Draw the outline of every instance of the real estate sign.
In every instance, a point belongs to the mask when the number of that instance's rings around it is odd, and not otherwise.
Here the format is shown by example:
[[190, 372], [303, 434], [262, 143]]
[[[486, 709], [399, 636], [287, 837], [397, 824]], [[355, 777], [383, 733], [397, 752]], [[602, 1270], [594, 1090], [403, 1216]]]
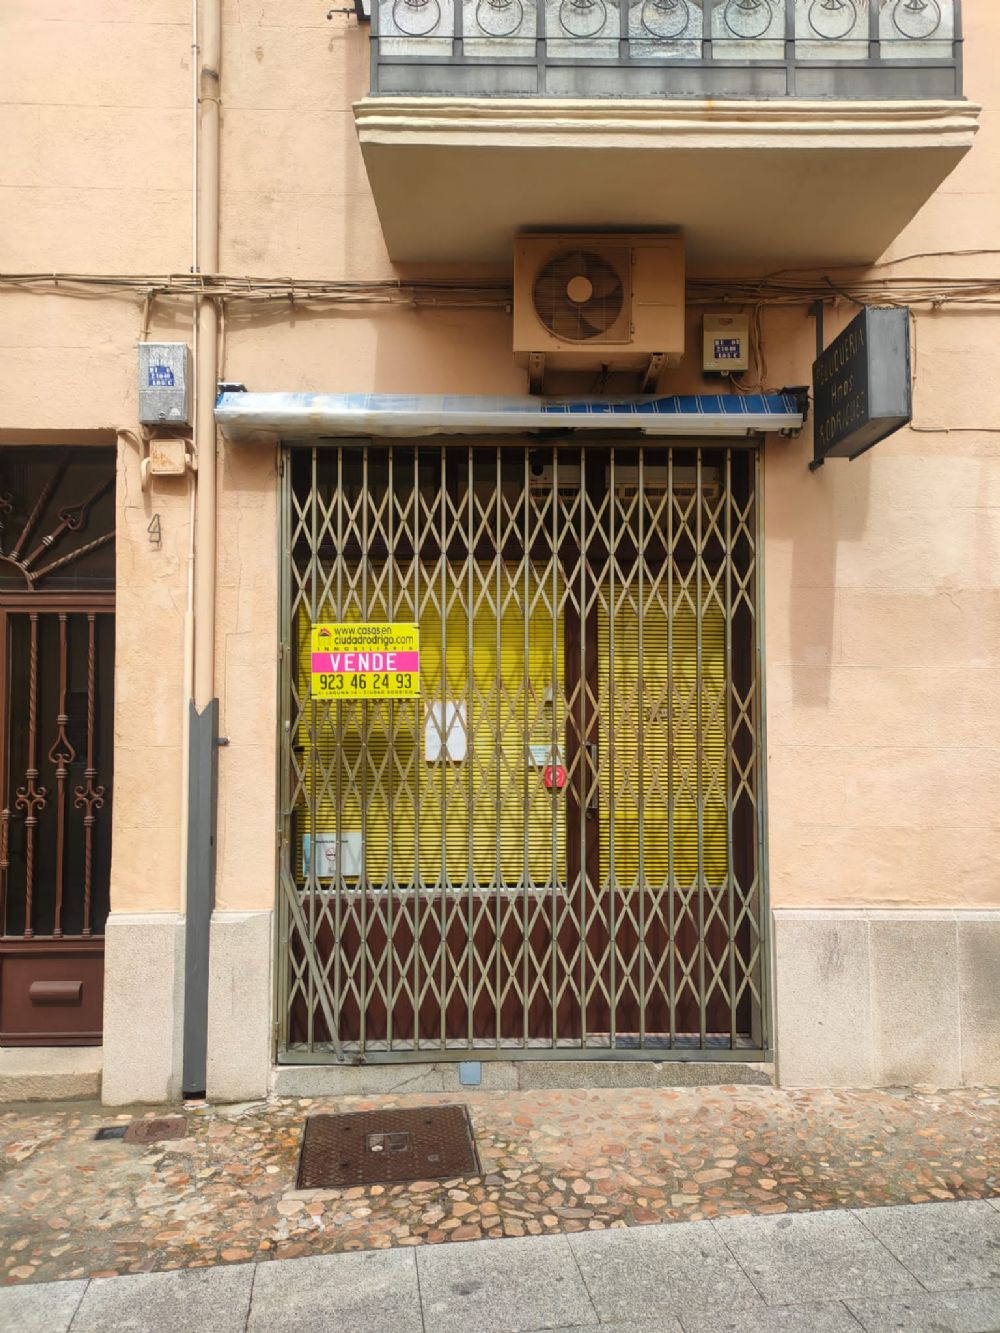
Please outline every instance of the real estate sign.
[[314, 699], [365, 699], [412, 698], [420, 695], [419, 629], [415, 623], [314, 623], [311, 633], [311, 694]]

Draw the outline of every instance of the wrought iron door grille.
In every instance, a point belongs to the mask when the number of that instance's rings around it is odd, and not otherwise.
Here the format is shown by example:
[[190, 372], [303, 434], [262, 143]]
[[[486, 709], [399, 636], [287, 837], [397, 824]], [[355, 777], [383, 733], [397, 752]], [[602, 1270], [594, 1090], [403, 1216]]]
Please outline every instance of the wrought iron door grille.
[[107, 698], [113, 660], [114, 628], [111, 614], [95, 612], [6, 611], [0, 606], [0, 703], [6, 714], [0, 729], [7, 769], [0, 777], [0, 939], [85, 939], [102, 935], [109, 908], [112, 717]]
[[[283, 755], [279, 957], [280, 1057], [288, 1060], [572, 1057], [745, 1059], [765, 1053], [767, 980], [760, 782], [761, 716], [756, 451], [701, 448], [476, 446], [451, 443], [290, 449], [284, 474]], [[326, 702], [310, 692], [309, 639], [312, 623], [417, 622], [420, 634], [421, 696], [416, 699]]]

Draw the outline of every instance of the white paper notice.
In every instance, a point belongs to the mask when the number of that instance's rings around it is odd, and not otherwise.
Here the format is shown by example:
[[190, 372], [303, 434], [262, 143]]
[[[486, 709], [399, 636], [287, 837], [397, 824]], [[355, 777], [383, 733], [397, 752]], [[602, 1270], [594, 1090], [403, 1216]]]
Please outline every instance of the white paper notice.
[[430, 704], [427, 709], [425, 728], [425, 761], [429, 764], [444, 762], [461, 763], [466, 759], [467, 750], [466, 706], [464, 702], [445, 701]]
[[[361, 831], [345, 830], [340, 837], [340, 875], [345, 878], [356, 878], [362, 873], [363, 853], [363, 837]], [[315, 872], [318, 879], [323, 880], [334, 879], [337, 875], [338, 838], [335, 832], [321, 832], [316, 835], [316, 859]], [[303, 838], [303, 864], [307, 874], [310, 869], [311, 839], [308, 833]]]

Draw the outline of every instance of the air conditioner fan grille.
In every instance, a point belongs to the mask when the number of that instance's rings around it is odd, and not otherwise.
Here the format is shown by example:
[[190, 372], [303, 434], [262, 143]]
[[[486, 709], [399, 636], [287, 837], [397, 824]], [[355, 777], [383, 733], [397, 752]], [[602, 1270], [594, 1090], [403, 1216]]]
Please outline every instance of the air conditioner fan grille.
[[574, 342], [586, 342], [610, 333], [625, 309], [626, 291], [621, 274], [601, 254], [585, 250], [567, 250], [554, 255], [540, 268], [533, 287], [533, 304], [541, 323], [558, 338]]

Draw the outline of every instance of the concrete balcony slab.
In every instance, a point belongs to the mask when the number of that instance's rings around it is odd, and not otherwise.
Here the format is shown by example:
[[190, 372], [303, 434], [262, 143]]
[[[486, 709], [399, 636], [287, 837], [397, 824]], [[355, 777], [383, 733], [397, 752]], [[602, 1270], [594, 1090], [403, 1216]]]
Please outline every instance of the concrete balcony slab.
[[390, 256], [396, 263], [510, 263], [513, 236], [520, 230], [682, 229], [691, 266], [775, 267], [869, 263], [878, 258], [957, 165], [972, 144], [981, 108], [967, 101], [633, 100], [389, 96], [367, 98], [354, 105], [357, 131]]

